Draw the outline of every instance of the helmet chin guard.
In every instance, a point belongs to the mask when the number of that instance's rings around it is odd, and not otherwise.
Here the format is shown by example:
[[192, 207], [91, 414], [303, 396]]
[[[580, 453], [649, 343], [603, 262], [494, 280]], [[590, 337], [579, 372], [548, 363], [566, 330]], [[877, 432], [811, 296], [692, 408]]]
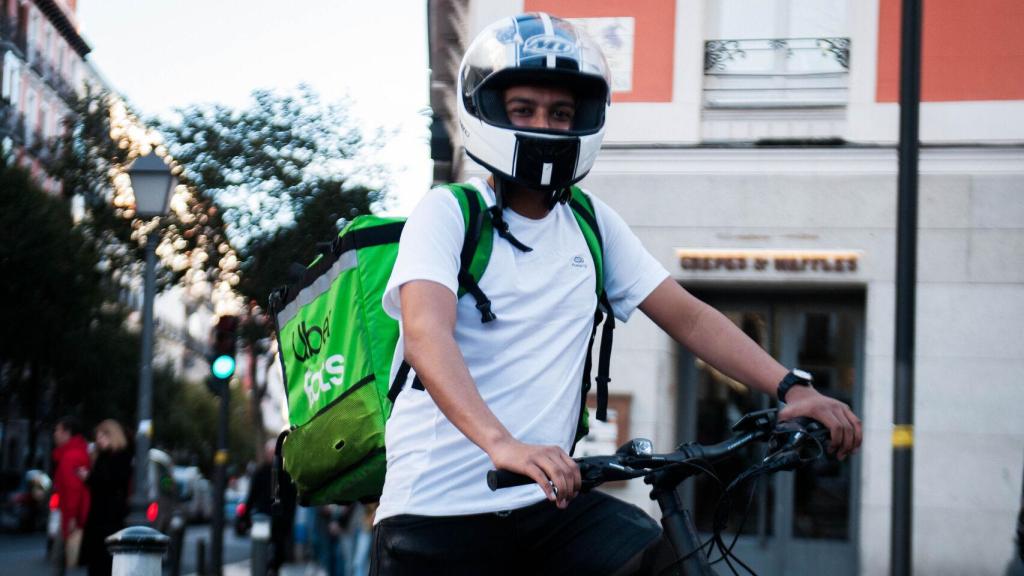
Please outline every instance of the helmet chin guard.
[[[565, 191], [589, 172], [596, 158], [603, 139], [605, 115], [610, 102], [609, 74], [606, 62], [597, 45], [571, 22], [542, 13], [531, 13], [501, 20], [489, 26], [477, 36], [465, 54], [460, 69], [457, 100], [465, 150], [470, 157], [493, 173], [496, 179], [533, 189], [552, 193], [552, 203], [566, 200]], [[518, 127], [509, 122], [503, 100], [505, 88], [517, 85], [565, 87], [573, 93], [576, 106], [572, 127], [567, 131]]]

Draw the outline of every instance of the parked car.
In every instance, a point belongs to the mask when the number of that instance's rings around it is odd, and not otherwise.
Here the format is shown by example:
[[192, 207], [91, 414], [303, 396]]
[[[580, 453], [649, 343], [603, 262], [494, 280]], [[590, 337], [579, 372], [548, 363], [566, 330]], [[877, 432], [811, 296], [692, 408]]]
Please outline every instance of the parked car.
[[173, 516], [179, 512], [179, 502], [177, 488], [174, 477], [174, 464], [172, 458], [167, 453], [157, 449], [149, 449], [149, 467], [146, 517], [152, 527], [166, 534]]
[[230, 480], [224, 494], [225, 520], [231, 522], [237, 535], [242, 536], [248, 534], [251, 524], [251, 518], [246, 503], [250, 481], [248, 476], [243, 475]]
[[45, 529], [47, 525], [49, 496], [52, 490], [52, 481], [46, 473], [40, 470], [28, 470], [23, 473], [15, 471], [0, 472], [0, 529], [7, 531], [35, 531]]
[[58, 495], [54, 492], [49, 496], [48, 503], [48, 511], [46, 527], [47, 535], [46, 554], [49, 559], [55, 544], [60, 539], [61, 516]]
[[208, 522], [212, 516], [213, 506], [212, 490], [210, 482], [202, 474], [198, 467], [192, 466], [188, 467], [176, 466], [173, 471], [174, 480], [176, 484], [179, 506], [186, 518], [191, 522]]

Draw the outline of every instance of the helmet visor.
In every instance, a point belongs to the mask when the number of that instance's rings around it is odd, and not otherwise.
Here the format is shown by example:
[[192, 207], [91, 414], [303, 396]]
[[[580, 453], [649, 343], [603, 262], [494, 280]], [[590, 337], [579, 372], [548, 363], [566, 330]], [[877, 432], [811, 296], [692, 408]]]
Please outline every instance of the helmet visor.
[[593, 40], [570, 22], [543, 14], [526, 14], [494, 23], [479, 34], [466, 52], [461, 69], [461, 96], [467, 109], [485, 121], [498, 125], [509, 125], [500, 91], [513, 84], [560, 84], [568, 87], [576, 98], [577, 112], [572, 130], [575, 134], [593, 132], [603, 127], [605, 109], [609, 100], [610, 73], [602, 52]]

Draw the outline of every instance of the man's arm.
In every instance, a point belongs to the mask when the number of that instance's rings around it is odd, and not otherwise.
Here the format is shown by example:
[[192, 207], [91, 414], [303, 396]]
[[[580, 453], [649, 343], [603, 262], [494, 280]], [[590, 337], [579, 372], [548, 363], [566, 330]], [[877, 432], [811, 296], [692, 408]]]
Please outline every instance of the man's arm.
[[[581, 477], [576, 463], [559, 447], [531, 445], [520, 442], [513, 437], [484, 402], [468, 370], [454, 337], [457, 298], [447, 287], [431, 281], [417, 280], [401, 285], [400, 292], [405, 352], [405, 359], [414, 369], [440, 410], [463, 434], [488, 454], [496, 468], [519, 473], [531, 477], [541, 486], [548, 498], [564, 508], [581, 487]], [[551, 488], [550, 480], [557, 489], [557, 496]]]
[[[642, 311], [678, 342], [726, 375], [774, 397], [779, 383], [788, 371], [721, 313], [690, 294], [669, 277], [661, 283], [639, 306]], [[823, 395], [811, 388], [796, 385], [787, 392], [787, 406], [779, 413], [782, 420], [806, 415], [829, 427], [833, 448], [841, 459], [860, 447], [862, 437], [861, 422], [846, 404]]]

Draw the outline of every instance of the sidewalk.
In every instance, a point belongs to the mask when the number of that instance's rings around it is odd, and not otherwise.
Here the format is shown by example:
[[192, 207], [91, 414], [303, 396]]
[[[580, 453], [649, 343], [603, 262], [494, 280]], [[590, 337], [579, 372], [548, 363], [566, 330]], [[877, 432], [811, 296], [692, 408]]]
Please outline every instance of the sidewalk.
[[[326, 572], [314, 563], [299, 563], [297, 564], [286, 564], [282, 568], [278, 576], [326, 576]], [[223, 570], [223, 576], [251, 576], [251, 567], [249, 559], [224, 565]], [[197, 576], [193, 574], [191, 576]]]

